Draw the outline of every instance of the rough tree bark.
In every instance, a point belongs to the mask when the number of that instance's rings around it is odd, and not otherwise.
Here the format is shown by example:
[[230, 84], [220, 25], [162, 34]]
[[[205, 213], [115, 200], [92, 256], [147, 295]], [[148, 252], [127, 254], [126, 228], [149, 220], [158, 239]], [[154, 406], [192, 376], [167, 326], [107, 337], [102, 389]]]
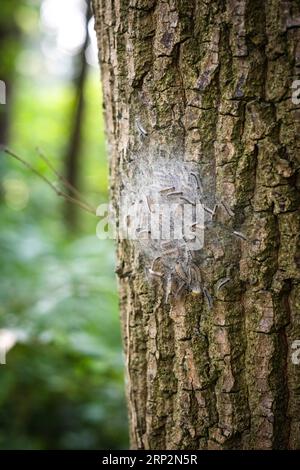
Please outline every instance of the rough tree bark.
[[[225, 200], [231, 216], [227, 223], [233, 228], [239, 227], [248, 239], [226, 240], [216, 248], [212, 239], [205, 240], [206, 266], [202, 274], [214, 301], [211, 309], [202, 295], [195, 297], [188, 292], [176, 301], [164, 303], [164, 293], [160, 283], [150, 283], [145, 274], [145, 260], [129, 241], [118, 242], [121, 314], [127, 365], [131, 446], [140, 449], [300, 449], [300, 367], [291, 360], [293, 341], [300, 339], [299, 162], [299, 109], [291, 101], [292, 82], [300, 76], [300, 5], [298, 1], [268, 0], [93, 0], [100, 56], [110, 159], [112, 201], [117, 208], [123, 174], [129, 175], [136, 159], [143, 158], [143, 148], [153, 152], [161, 148], [164, 155], [196, 162], [203, 179], [204, 191], [213, 191], [216, 201]], [[230, 271], [230, 281], [217, 293], [216, 283]], [[141, 138], [137, 118], [148, 133]]]

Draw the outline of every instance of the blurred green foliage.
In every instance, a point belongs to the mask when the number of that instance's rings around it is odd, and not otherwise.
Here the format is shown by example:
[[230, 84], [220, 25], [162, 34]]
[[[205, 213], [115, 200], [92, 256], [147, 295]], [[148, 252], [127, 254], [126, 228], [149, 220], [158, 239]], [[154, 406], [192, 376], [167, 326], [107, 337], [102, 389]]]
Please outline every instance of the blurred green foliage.
[[[7, 354], [6, 365], [0, 365], [0, 449], [109, 449], [128, 447], [126, 408], [124, 396], [124, 367], [122, 355], [114, 265], [114, 247], [111, 241], [98, 240], [95, 233], [97, 218], [85, 213], [80, 214], [79, 230], [71, 234], [64, 225], [63, 202], [35, 175], [1, 152], [2, 199], [0, 203], [0, 260], [1, 272], [0, 295], [0, 329], [8, 329], [16, 335], [17, 343]], [[14, 92], [10, 122], [10, 148], [29, 161], [38, 171], [54, 181], [55, 177], [37, 155], [36, 146], [40, 147], [55, 166], [62, 172], [62, 158], [67, 144], [68, 124], [72, 109], [72, 85], [70, 81], [41, 80], [41, 76], [29, 77], [15, 71]], [[107, 199], [107, 169], [100, 90], [98, 71], [90, 71], [85, 90], [87, 107], [84, 122], [81, 158], [81, 192], [95, 206]], [[28, 2], [34, 4], [32, 22], [37, 21], [37, 2]], [[19, 17], [25, 13], [19, 10]]]

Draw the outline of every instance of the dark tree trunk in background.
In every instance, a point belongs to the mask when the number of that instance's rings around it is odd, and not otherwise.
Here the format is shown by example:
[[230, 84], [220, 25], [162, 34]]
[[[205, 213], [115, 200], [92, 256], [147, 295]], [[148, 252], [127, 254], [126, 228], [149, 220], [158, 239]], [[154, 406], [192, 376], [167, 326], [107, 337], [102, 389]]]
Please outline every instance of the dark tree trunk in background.
[[[88, 70], [88, 65], [86, 59], [86, 53], [89, 42], [88, 29], [88, 23], [91, 17], [91, 11], [89, 5], [87, 5], [86, 20], [86, 37], [78, 56], [76, 57], [75, 70], [76, 75], [74, 81], [75, 96], [74, 103], [74, 112], [72, 115], [70, 136], [64, 161], [65, 161], [65, 174], [68, 181], [73, 187], [78, 188], [79, 186], [80, 164], [80, 159], [82, 139], [82, 127], [84, 120], [85, 102], [84, 95], [85, 89], [84, 91]], [[75, 205], [68, 202], [66, 204], [66, 220], [70, 228], [75, 228], [77, 223], [77, 209]]]
[[[14, 86], [15, 76], [15, 70], [16, 60], [20, 47], [20, 31], [13, 14], [16, 10], [16, 2], [12, 0], [10, 3], [4, 6], [1, 12], [0, 23], [0, 40], [2, 55], [0, 66], [0, 80], [5, 83], [5, 104], [0, 104], [0, 148], [8, 145], [9, 141], [10, 126]], [[2, 180], [6, 170], [6, 159], [1, 158], [0, 165], [0, 201], [2, 200], [3, 192]]]
[[[150, 283], [146, 276], [143, 256], [127, 241], [118, 242], [121, 312], [127, 368], [127, 390], [132, 448], [144, 449], [300, 449], [300, 367], [291, 361], [293, 342], [300, 339], [299, 162], [299, 108], [291, 101], [292, 82], [300, 76], [300, 3], [295, 1], [261, 0], [198, 1], [194, 0], [93, 0], [98, 39], [104, 95], [107, 135], [110, 145], [111, 197], [116, 208], [120, 194], [122, 174], [130, 176], [137, 158], [142, 159], [144, 148], [156, 150], [163, 147], [166, 158], [175, 155], [196, 163], [203, 178], [204, 192], [214, 192], [216, 201], [225, 200], [231, 216], [230, 224], [247, 236], [247, 240], [223, 241], [225, 249], [215, 250], [212, 239], [205, 241], [206, 267], [203, 271], [204, 283], [214, 299], [211, 309], [203, 295], [196, 297], [188, 294], [172, 302], [163, 302], [164, 293], [159, 283]], [[215, 284], [230, 271], [230, 281], [219, 292]], [[137, 122], [141, 122], [148, 135], [142, 136]]]
[[4, 16], [0, 21], [0, 40], [1, 48], [4, 52], [8, 48], [8, 58], [4, 57], [0, 65], [0, 80], [4, 82], [6, 86], [6, 104], [0, 104], [0, 145], [4, 146], [8, 144], [9, 136], [10, 114], [12, 103], [12, 95], [15, 72], [15, 63], [17, 55], [19, 49], [17, 40], [19, 39], [19, 31], [15, 23], [11, 21], [11, 17], [8, 17], [9, 12], [11, 14], [14, 8], [13, 3], [11, 9], [5, 12], [7, 16]]
[[8, 144], [9, 138], [10, 114], [11, 108], [11, 101], [12, 93], [11, 84], [9, 80], [0, 77], [0, 79], [4, 81], [6, 86], [6, 104], [1, 104], [0, 107], [0, 146], [5, 146]]

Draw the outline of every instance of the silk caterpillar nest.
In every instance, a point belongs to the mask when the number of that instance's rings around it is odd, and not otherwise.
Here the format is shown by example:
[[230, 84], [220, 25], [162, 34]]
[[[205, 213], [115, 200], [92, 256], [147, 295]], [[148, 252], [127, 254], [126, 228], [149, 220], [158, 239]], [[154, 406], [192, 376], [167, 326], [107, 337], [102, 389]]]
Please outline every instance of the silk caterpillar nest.
[[[120, 224], [118, 237], [131, 239], [136, 249], [145, 258], [146, 276], [150, 281], [163, 283], [166, 302], [173, 301], [189, 293], [203, 296], [209, 309], [213, 307], [213, 296], [205, 283], [205, 272], [208, 256], [206, 249], [205, 238], [214, 239], [215, 245], [222, 244], [222, 238], [229, 236], [246, 240], [242, 232], [235, 230], [224, 222], [224, 217], [231, 220], [235, 214], [225, 201], [216, 201], [213, 189], [204, 184], [205, 180], [201, 177], [197, 163], [184, 161], [179, 158], [162, 158], [158, 155], [145, 154], [135, 159], [130, 168], [130, 175], [122, 177], [122, 187], [119, 210], [119, 218]], [[227, 275], [217, 281], [217, 290], [221, 289], [231, 281]]]

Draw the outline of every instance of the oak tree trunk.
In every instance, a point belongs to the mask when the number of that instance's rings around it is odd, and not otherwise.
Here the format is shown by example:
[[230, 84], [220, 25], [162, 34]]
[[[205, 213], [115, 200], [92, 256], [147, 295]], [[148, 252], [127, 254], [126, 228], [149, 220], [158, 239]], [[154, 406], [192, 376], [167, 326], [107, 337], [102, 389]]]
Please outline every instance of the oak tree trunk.
[[147, 272], [149, 262], [130, 240], [119, 240], [117, 248], [121, 314], [127, 371], [127, 389], [132, 447], [138, 449], [300, 449], [300, 367], [292, 359], [294, 342], [300, 339], [299, 150], [299, 110], [291, 98], [293, 80], [299, 79], [300, 63], [300, 2], [289, 0], [94, 0], [93, 5], [100, 57], [111, 173], [111, 195], [116, 209], [123, 185], [123, 175], [130, 179], [137, 164], [147, 166], [146, 156], [159, 154], [162, 161], [190, 161], [197, 166], [204, 192], [209, 195], [209, 202], [220, 204], [224, 236], [220, 241], [206, 235], [201, 261], [202, 291], [198, 296], [186, 289], [184, 294], [166, 300], [165, 282], [150, 281]]

